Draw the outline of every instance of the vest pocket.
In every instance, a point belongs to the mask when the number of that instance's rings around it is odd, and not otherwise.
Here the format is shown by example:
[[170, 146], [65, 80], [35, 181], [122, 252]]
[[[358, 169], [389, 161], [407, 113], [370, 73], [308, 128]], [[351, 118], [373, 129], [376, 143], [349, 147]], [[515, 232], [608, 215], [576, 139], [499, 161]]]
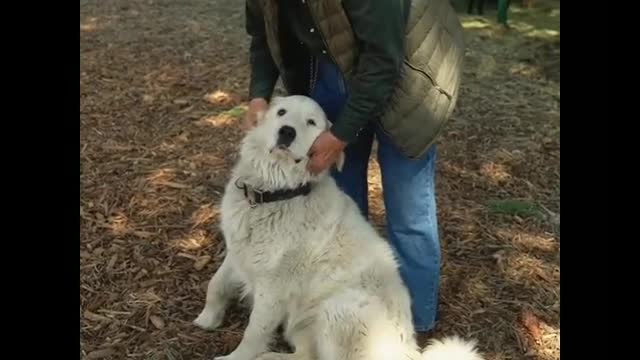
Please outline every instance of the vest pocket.
[[386, 111], [383, 116], [379, 118], [379, 127], [407, 157], [413, 159], [420, 158], [428, 149], [435, 140], [448, 117], [454, 98], [435, 81], [435, 77], [427, 71], [420, 69], [406, 60], [402, 67], [400, 78], [395, 90], [391, 97]]
[[444, 95], [451, 101], [454, 96], [448, 92], [444, 89], [437, 83], [433, 74], [430, 74], [430, 71], [421, 69], [411, 63], [405, 59], [404, 64], [411, 69], [429, 80], [435, 89], [437, 91]]

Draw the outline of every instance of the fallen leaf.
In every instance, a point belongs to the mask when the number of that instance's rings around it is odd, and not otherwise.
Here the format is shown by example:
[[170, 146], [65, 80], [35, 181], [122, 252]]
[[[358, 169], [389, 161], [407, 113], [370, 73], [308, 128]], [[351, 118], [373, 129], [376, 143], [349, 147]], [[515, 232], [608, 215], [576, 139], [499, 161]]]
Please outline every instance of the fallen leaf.
[[182, 333], [178, 333], [177, 336], [179, 337], [187, 340], [197, 342], [202, 340], [194, 337], [192, 337]]
[[142, 269], [135, 275], [134, 280], [136, 281], [140, 279], [146, 275], [147, 273], [148, 272], [144, 269]]
[[116, 254], [114, 254], [109, 261], [107, 265], [107, 271], [112, 271], [117, 261], [118, 257], [118, 255]]
[[540, 270], [535, 274], [539, 277], [544, 280], [548, 282], [553, 282], [552, 276], [551, 278], [547, 273], [546, 273], [542, 270]]
[[184, 132], [177, 136], [177, 139], [183, 142], [188, 142], [189, 140], [189, 132]]
[[207, 256], [203, 256], [196, 260], [194, 264], [194, 268], [199, 271], [200, 270], [202, 270], [207, 263], [211, 260], [211, 256], [205, 255]]
[[247, 109], [246, 107], [242, 106], [237, 106], [227, 111], [226, 114], [234, 118], [240, 118], [246, 113]]
[[214, 91], [216, 92], [206, 94], [204, 97], [205, 101], [217, 105], [228, 105], [238, 101], [237, 96], [232, 95], [221, 91]]
[[84, 318], [88, 320], [95, 321], [103, 321], [107, 322], [112, 320], [106, 317], [92, 312], [88, 310], [86, 310], [83, 315]]
[[175, 99], [173, 102], [174, 104], [179, 105], [185, 105], [189, 103], [189, 101], [185, 99]]
[[496, 262], [501, 263], [504, 259], [506, 252], [505, 250], [500, 250], [492, 254], [492, 258], [496, 260]]
[[178, 253], [177, 256], [178, 256], [198, 261], [198, 257], [195, 256], [190, 254], [184, 253]]
[[149, 318], [151, 322], [157, 329], [162, 329], [165, 327], [165, 323], [163, 319], [155, 315], [153, 315]]
[[187, 107], [177, 112], [182, 114], [184, 113], [187, 113], [191, 111], [195, 108], [195, 105], [192, 105]]
[[144, 231], [135, 231], [131, 232], [137, 237], [142, 238], [147, 238], [152, 236], [156, 234], [155, 233]]
[[540, 340], [541, 332], [540, 323], [542, 322], [532, 313], [528, 311], [522, 314], [522, 323], [526, 329], [533, 340], [537, 342]]
[[227, 330], [231, 330], [239, 328], [242, 324], [242, 322], [237, 322], [227, 327]]

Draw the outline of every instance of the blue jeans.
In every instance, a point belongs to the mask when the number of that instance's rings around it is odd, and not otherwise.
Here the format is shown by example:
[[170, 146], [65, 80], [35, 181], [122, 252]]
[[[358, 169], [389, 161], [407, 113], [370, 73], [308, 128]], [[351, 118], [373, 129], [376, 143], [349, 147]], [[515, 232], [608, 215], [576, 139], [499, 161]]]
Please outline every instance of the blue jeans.
[[[435, 147], [431, 147], [421, 159], [413, 160], [406, 158], [384, 133], [371, 122], [345, 150], [345, 165], [342, 172], [334, 172], [333, 175], [339, 185], [358, 205], [364, 215], [368, 217], [367, 171], [374, 135], [378, 142], [377, 157], [381, 170], [388, 238], [399, 261], [401, 275], [409, 290], [412, 300], [412, 310], [415, 329], [419, 332], [431, 330], [435, 324], [438, 300], [439, 271], [440, 267], [440, 250], [436, 212], [435, 189]], [[346, 100], [347, 96], [342, 76], [335, 65], [328, 63], [320, 63], [318, 77], [312, 96], [322, 107], [331, 121], [335, 121]]]

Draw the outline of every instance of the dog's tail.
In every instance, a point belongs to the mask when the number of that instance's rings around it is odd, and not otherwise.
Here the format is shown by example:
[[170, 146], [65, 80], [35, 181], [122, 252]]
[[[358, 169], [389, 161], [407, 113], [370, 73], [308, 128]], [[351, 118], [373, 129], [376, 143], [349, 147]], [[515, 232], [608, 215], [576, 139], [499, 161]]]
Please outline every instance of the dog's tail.
[[456, 336], [452, 337], [448, 337], [441, 340], [432, 340], [428, 346], [424, 350], [422, 354], [422, 360], [484, 360], [480, 353], [476, 350], [476, 341], [468, 341]]

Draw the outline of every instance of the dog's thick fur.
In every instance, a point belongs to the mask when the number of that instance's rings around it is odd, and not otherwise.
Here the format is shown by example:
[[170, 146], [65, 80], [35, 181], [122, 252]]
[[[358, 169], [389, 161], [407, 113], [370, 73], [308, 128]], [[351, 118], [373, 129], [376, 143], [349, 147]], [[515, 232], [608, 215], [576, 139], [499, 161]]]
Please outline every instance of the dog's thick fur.
[[[330, 125], [320, 107], [311, 99], [299, 95], [274, 100], [257, 127], [248, 133], [242, 143], [239, 161], [226, 188], [221, 207], [221, 225], [226, 240], [227, 254], [221, 266], [209, 283], [205, 307], [194, 323], [202, 328], [213, 329], [221, 324], [228, 301], [235, 295], [250, 295], [253, 305], [248, 326], [241, 342], [231, 354], [216, 359], [245, 360], [481, 360], [474, 343], [455, 338], [435, 341], [421, 354], [415, 340], [408, 292], [399, 275], [397, 263], [390, 247], [360, 213], [355, 203], [339, 189], [327, 172], [313, 177], [306, 169], [308, 160], [307, 153], [316, 137]], [[237, 185], [244, 184], [265, 191], [293, 188], [308, 182], [312, 184], [311, 194], [286, 200], [251, 206]], [[284, 325], [284, 337], [296, 351], [292, 354], [268, 352], [270, 340], [280, 323]], [[284, 124], [293, 127], [298, 135], [288, 147], [277, 146], [278, 131]]]

